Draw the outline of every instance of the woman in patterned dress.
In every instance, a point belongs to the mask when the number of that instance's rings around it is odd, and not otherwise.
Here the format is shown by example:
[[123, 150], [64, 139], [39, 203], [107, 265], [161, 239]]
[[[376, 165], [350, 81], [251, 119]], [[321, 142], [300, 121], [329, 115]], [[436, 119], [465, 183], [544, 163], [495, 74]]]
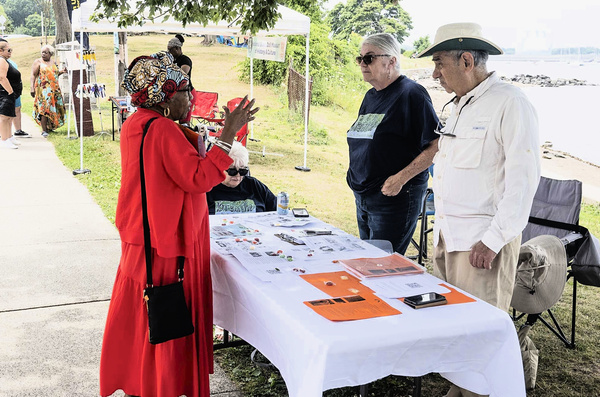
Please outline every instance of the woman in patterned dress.
[[32, 67], [31, 82], [31, 89], [30, 93], [34, 100], [33, 117], [42, 128], [42, 136], [47, 137], [48, 131], [52, 131], [64, 124], [65, 109], [58, 81], [58, 77], [67, 70], [59, 70], [57, 64], [51, 60], [54, 53], [54, 47], [46, 45], [41, 48], [41, 57], [35, 60]]

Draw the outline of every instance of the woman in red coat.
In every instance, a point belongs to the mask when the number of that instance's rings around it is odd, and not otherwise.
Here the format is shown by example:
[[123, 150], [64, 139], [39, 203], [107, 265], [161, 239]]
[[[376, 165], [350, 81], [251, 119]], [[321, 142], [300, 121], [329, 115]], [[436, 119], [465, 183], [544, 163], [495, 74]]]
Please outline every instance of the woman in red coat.
[[[227, 109], [225, 126], [217, 144], [202, 158], [175, 122], [187, 114], [190, 104], [189, 77], [174, 64], [172, 56], [166, 52], [135, 58], [126, 72], [122, 86], [131, 94], [132, 102], [139, 109], [124, 122], [121, 134], [121, 156], [122, 176], [116, 215], [116, 224], [122, 240], [122, 254], [114, 286], [104, 334], [100, 367], [100, 394], [108, 397], [120, 388], [129, 396], [156, 397], [209, 397], [209, 375], [212, 371], [212, 292], [211, 288], [209, 226], [205, 193], [225, 179], [224, 172], [233, 162], [228, 153], [237, 131], [247, 122], [253, 120], [258, 108], [253, 108], [254, 100], [248, 103], [246, 98], [231, 114]], [[185, 278], [183, 283], [187, 305], [191, 312], [195, 330], [191, 335], [155, 345], [149, 343], [147, 310], [142, 297], [146, 282], [146, 275], [142, 218], [139, 152], [144, 127], [151, 118], [156, 118], [150, 125], [144, 143], [144, 161], [148, 214], [151, 236], [153, 281], [156, 286], [177, 282], [176, 263], [178, 256], [185, 256]]]

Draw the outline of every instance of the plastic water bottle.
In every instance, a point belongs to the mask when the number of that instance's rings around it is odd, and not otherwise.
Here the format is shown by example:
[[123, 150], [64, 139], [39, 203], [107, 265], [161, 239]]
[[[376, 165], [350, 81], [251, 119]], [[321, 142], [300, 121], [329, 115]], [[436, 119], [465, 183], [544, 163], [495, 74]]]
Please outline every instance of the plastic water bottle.
[[288, 194], [285, 192], [280, 192], [277, 197], [277, 213], [280, 215], [288, 215], [289, 198]]

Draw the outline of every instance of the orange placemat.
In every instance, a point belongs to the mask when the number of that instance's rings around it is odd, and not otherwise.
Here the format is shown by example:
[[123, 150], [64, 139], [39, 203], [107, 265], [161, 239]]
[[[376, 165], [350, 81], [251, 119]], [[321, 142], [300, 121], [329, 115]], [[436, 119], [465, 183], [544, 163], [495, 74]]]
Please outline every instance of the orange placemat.
[[476, 300], [460, 292], [446, 284], [440, 283], [439, 285], [443, 286], [449, 289], [451, 292], [443, 294], [447, 300], [447, 304], [458, 304], [462, 303], [475, 302]]
[[401, 312], [387, 304], [378, 297], [374, 295], [372, 290], [359, 283], [359, 279], [343, 271], [337, 272], [302, 275], [300, 276], [312, 285], [331, 296], [333, 298], [322, 299], [303, 302], [309, 307], [322, 316], [332, 321], [347, 321], [371, 318], [401, 314]]

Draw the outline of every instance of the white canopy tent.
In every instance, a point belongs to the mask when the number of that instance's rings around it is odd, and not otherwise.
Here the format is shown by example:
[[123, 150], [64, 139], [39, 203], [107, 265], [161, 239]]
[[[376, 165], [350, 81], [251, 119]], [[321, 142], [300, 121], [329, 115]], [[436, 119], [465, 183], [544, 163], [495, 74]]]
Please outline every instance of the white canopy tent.
[[[205, 26], [199, 23], [190, 23], [184, 27], [181, 22], [168, 18], [163, 21], [164, 17], [157, 18], [153, 21], [149, 20], [141, 25], [135, 25], [122, 28], [118, 28], [117, 23], [104, 19], [94, 23], [90, 19], [98, 4], [98, 0], [88, 0], [82, 4], [79, 9], [73, 10], [72, 21], [73, 31], [79, 31], [83, 37], [83, 32], [130, 32], [134, 33], [141, 32], [180, 33], [198, 35], [224, 35], [237, 36], [248, 35], [248, 32], [241, 32], [238, 23], [227, 23], [226, 21], [212, 22]], [[306, 37], [305, 94], [304, 146], [304, 166], [298, 166], [296, 169], [310, 171], [306, 164], [307, 158], [309, 79], [309, 52], [310, 18], [296, 11], [280, 5], [277, 10], [281, 15], [274, 27], [266, 31], [260, 31], [254, 36], [295, 35], [302, 35]], [[128, 0], [130, 10], [134, 10], [137, 0]], [[253, 77], [251, 68], [251, 75], [250, 97], [253, 97]]]

